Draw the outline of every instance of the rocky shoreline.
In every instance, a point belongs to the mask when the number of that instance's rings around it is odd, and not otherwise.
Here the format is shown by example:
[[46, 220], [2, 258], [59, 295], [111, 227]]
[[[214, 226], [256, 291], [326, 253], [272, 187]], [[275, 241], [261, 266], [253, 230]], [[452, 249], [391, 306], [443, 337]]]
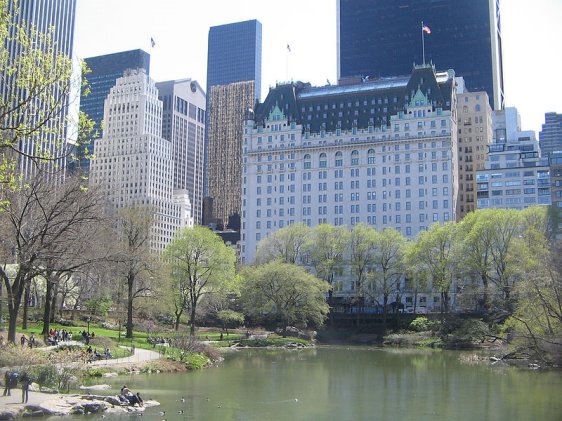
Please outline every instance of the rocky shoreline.
[[113, 415], [131, 413], [142, 413], [148, 408], [159, 406], [160, 402], [149, 400], [145, 401], [143, 407], [124, 405], [120, 402], [117, 396], [70, 394], [46, 394], [34, 392], [32, 400], [35, 403], [23, 404], [12, 403], [4, 404], [0, 404], [0, 420], [14, 420], [21, 417], [54, 416], [62, 416], [76, 414], [102, 414]]

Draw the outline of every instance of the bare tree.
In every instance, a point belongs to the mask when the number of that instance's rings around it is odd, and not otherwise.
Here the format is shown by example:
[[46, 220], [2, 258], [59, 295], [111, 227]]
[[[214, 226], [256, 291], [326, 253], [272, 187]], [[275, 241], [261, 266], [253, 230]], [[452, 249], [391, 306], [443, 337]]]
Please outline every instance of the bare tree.
[[[100, 207], [100, 197], [84, 188], [81, 179], [69, 179], [61, 184], [38, 175], [20, 189], [11, 193], [8, 207], [0, 216], [0, 223], [4, 235], [2, 244], [4, 257], [11, 254], [11, 258], [4, 261], [13, 263], [11, 274], [6, 263], [0, 269], [0, 275], [7, 293], [9, 318], [8, 339], [14, 341], [17, 318], [24, 294], [31, 280], [41, 274], [47, 282], [47, 296], [45, 302], [45, 315], [49, 315], [53, 289], [61, 278], [93, 260], [101, 260], [100, 256], [93, 256], [90, 252], [92, 248], [88, 240], [95, 238], [95, 231], [103, 217]], [[48, 316], [46, 319], [48, 329]]]
[[136, 299], [148, 295], [151, 290], [150, 280], [156, 261], [150, 251], [150, 229], [152, 222], [152, 211], [148, 208], [125, 208], [118, 212], [116, 223], [116, 229], [120, 240], [117, 252], [114, 258], [118, 264], [118, 273], [125, 281], [127, 296], [126, 302], [127, 306], [126, 337], [131, 339], [133, 335], [133, 305]]

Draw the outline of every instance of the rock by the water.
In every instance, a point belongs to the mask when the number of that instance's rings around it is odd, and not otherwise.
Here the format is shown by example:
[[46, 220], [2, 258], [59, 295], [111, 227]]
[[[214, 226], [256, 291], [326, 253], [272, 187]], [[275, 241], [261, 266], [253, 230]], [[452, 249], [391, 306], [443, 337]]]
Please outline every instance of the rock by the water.
[[80, 389], [83, 390], [89, 390], [96, 391], [103, 390], [107, 390], [111, 389], [111, 386], [106, 384], [99, 384], [101, 385], [82, 386], [80, 386]]
[[114, 372], [110, 372], [108, 373], [104, 373], [103, 372], [102, 377], [117, 377], [118, 375], [118, 373]]

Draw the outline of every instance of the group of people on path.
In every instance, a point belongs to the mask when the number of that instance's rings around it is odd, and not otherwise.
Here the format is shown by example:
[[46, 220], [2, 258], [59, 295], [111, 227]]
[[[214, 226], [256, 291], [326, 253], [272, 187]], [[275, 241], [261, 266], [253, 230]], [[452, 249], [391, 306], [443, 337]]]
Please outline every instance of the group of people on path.
[[23, 333], [20, 338], [20, 343], [22, 348], [25, 347], [26, 343], [31, 349], [37, 345], [35, 337], [33, 333], [32, 333], [28, 339]]
[[72, 340], [72, 336], [73, 336], [71, 332], [64, 329], [60, 330], [56, 329], [50, 329], [48, 333], [47, 341], [48, 345], [57, 345], [59, 342], [64, 341], [68, 341]]
[[11, 389], [17, 387], [18, 379], [21, 385], [22, 395], [22, 403], [28, 403], [29, 389], [31, 383], [31, 379], [28, 374], [24, 372], [20, 378], [19, 373], [8, 370], [4, 373], [4, 382], [5, 386], [3, 396], [11, 396]]

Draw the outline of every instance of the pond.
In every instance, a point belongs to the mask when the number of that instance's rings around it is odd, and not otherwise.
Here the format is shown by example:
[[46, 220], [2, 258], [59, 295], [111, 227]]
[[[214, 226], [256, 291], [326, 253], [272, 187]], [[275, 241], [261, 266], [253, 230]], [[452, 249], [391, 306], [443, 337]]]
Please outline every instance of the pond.
[[[461, 363], [462, 352], [409, 349], [386, 349], [355, 347], [319, 347], [315, 349], [288, 351], [254, 349], [228, 353], [220, 366], [190, 373], [172, 374], [138, 375], [103, 380], [115, 386], [115, 394], [125, 383], [135, 392], [139, 390], [145, 399], [154, 399], [163, 403], [160, 408], [147, 409], [144, 417], [148, 419], [189, 420], [373, 420], [483, 420], [560, 420], [562, 412], [562, 377], [559, 372], [541, 372], [523, 369]], [[63, 418], [67, 420], [84, 420], [83, 416]], [[166, 411], [166, 416], [158, 416], [158, 411]], [[88, 416], [90, 420], [102, 417]]]

